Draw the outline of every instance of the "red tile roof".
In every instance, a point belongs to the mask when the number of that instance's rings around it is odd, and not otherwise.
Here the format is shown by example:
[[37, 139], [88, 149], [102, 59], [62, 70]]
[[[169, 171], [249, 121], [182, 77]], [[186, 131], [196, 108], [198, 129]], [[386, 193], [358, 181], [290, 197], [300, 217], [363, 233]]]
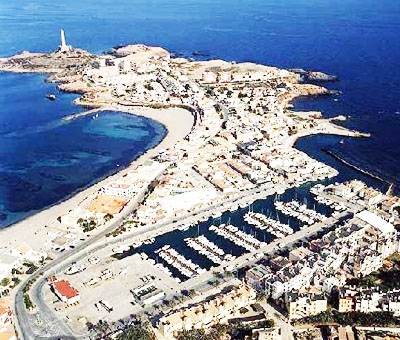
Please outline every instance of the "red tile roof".
[[71, 286], [69, 282], [65, 280], [61, 280], [53, 283], [54, 289], [58, 291], [60, 294], [68, 299], [70, 299], [74, 297], [79, 295], [79, 294], [78, 290], [77, 290]]

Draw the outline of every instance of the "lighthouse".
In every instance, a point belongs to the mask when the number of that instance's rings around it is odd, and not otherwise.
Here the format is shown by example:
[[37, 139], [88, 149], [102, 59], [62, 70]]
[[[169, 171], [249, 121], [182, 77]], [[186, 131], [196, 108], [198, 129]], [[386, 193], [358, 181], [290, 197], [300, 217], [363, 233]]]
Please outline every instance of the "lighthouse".
[[72, 50], [72, 48], [71, 46], [66, 44], [65, 33], [63, 29], [60, 30], [61, 45], [59, 45], [59, 52], [68, 52]]

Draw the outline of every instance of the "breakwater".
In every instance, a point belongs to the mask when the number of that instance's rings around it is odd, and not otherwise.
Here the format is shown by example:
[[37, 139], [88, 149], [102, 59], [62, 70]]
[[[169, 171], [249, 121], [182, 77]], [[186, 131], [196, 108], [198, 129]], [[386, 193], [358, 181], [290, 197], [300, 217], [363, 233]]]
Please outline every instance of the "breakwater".
[[342, 163], [351, 168], [364, 175], [373, 179], [381, 181], [381, 182], [386, 184], [391, 185], [391, 183], [377, 175], [376, 175], [357, 166], [349, 162], [344, 159], [339, 155], [333, 151], [326, 148], [322, 148], [322, 151], [326, 153]]

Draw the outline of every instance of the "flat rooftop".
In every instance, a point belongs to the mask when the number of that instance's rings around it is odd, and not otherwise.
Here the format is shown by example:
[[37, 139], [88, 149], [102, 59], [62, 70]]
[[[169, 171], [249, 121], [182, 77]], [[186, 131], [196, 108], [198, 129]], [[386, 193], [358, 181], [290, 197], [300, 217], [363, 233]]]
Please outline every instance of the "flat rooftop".
[[124, 207], [127, 204], [128, 200], [117, 196], [103, 194], [96, 197], [92, 202], [88, 208], [88, 210], [93, 212], [109, 214], [113, 215], [119, 213]]

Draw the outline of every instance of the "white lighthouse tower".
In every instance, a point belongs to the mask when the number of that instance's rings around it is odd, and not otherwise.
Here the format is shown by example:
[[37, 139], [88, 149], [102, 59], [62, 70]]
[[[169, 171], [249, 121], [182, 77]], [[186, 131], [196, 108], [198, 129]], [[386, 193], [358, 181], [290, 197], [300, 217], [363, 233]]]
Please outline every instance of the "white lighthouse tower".
[[68, 52], [72, 50], [72, 48], [71, 46], [66, 44], [65, 33], [63, 29], [61, 29], [60, 33], [61, 41], [61, 45], [59, 45], [59, 52]]

